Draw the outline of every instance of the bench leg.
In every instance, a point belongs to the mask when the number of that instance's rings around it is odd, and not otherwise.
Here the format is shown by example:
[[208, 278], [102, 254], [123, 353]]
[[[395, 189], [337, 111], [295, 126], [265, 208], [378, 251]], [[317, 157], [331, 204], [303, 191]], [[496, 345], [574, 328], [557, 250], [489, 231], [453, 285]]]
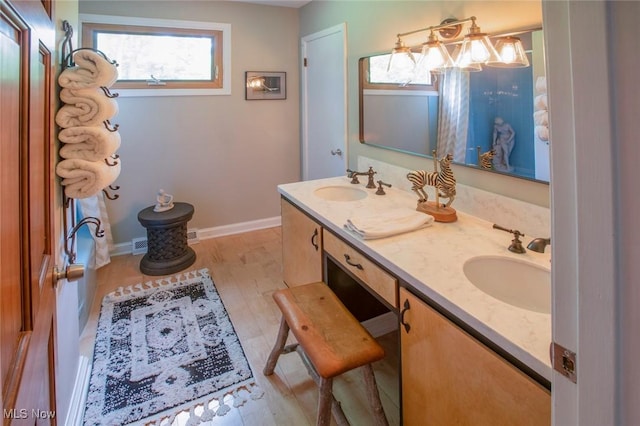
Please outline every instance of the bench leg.
[[316, 426], [323, 426], [330, 425], [331, 419], [331, 408], [333, 400], [332, 387], [333, 378], [322, 378], [321, 376], [319, 386], [319, 397], [317, 419]]
[[367, 364], [362, 367], [368, 400], [374, 415], [376, 426], [387, 426], [388, 424], [380, 398], [373, 369], [371, 364]]
[[283, 315], [278, 333], [275, 344], [269, 356], [266, 364], [263, 370], [263, 374], [266, 376], [273, 374], [276, 365], [279, 357], [283, 352], [288, 336], [290, 328]]
[[[309, 374], [314, 381], [320, 390], [322, 377], [318, 374], [313, 365], [304, 351], [301, 346], [297, 346], [295, 350], [299, 355], [303, 363], [306, 367]], [[333, 417], [336, 422], [337, 426], [349, 426], [349, 423], [341, 407], [340, 402], [336, 400], [334, 395], [331, 394], [332, 403], [331, 410]], [[285, 347], [284, 351], [288, 350]]]

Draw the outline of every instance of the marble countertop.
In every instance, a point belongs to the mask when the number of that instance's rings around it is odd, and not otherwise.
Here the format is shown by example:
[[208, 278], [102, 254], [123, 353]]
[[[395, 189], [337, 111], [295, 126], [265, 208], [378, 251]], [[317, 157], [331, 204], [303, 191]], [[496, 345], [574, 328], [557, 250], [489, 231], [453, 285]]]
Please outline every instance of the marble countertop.
[[375, 195], [375, 189], [366, 189], [362, 183], [356, 186], [368, 192], [367, 198], [354, 201], [329, 201], [314, 195], [314, 189], [326, 186], [340, 186], [355, 187], [346, 176], [278, 185], [278, 190], [283, 196], [308, 213], [324, 226], [369, 256], [408, 284], [415, 292], [420, 293], [432, 300], [451, 314], [546, 379], [550, 381], [552, 376], [549, 355], [549, 345], [551, 341], [551, 315], [522, 309], [503, 302], [488, 295], [477, 288], [466, 278], [462, 266], [467, 259], [480, 255], [496, 255], [516, 258], [550, 268], [550, 253], [539, 253], [528, 251], [524, 254], [515, 254], [506, 250], [513, 236], [505, 232], [492, 229], [492, 223], [458, 211], [458, 221], [451, 223], [435, 222], [429, 227], [396, 236], [374, 240], [362, 240], [342, 227], [346, 220], [364, 212], [370, 214], [404, 206], [415, 209], [417, 197], [411, 193], [393, 188], [385, 188], [386, 196]]

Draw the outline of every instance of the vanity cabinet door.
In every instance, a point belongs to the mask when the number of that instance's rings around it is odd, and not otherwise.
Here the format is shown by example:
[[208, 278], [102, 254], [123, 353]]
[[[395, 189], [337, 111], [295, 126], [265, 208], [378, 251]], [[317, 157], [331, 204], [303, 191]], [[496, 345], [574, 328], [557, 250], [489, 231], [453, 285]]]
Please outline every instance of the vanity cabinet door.
[[322, 237], [321, 226], [297, 208], [281, 197], [282, 242], [283, 250], [283, 280], [289, 287], [322, 281]]
[[551, 401], [550, 392], [458, 327], [404, 288], [400, 288], [401, 321], [410, 327], [409, 331], [401, 324], [402, 403], [403, 425], [491, 425], [551, 425]]

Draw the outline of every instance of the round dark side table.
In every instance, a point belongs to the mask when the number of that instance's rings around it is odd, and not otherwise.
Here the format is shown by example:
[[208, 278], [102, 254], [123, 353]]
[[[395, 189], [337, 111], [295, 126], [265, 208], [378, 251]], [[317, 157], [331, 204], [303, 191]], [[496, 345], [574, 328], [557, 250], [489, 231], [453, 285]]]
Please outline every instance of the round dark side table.
[[187, 245], [187, 222], [193, 217], [194, 207], [189, 203], [176, 202], [171, 210], [155, 212], [153, 206], [144, 209], [138, 213], [138, 220], [147, 231], [147, 251], [140, 263], [140, 271], [147, 275], [168, 275], [182, 270], [193, 264], [196, 259], [196, 253]]

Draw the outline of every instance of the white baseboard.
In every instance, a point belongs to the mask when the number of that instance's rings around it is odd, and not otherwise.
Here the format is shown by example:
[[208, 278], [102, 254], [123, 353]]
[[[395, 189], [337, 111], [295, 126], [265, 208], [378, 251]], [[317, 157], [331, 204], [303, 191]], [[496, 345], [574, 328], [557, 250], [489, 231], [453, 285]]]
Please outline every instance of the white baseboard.
[[[199, 228], [197, 232], [198, 238], [200, 240], [238, 234], [246, 232], [280, 226], [281, 222], [281, 217], [279, 216], [251, 221], [234, 224], [208, 228]], [[117, 243], [110, 252], [110, 256], [115, 256], [131, 254], [132, 250], [132, 246], [131, 242]]]
[[395, 330], [398, 328], [398, 320], [396, 314], [393, 312], [388, 312], [378, 316], [362, 322], [362, 326], [369, 331], [369, 332], [374, 338], [382, 336]]
[[110, 256], [114, 257], [115, 256], [130, 254], [132, 253], [132, 244], [133, 243], [130, 242], [126, 243], [120, 243], [116, 244], [111, 248], [110, 252]]
[[65, 423], [65, 426], [81, 426], [83, 422], [83, 418], [90, 377], [91, 367], [90, 361], [87, 357], [81, 356], [80, 358], [72, 395], [68, 412]]

